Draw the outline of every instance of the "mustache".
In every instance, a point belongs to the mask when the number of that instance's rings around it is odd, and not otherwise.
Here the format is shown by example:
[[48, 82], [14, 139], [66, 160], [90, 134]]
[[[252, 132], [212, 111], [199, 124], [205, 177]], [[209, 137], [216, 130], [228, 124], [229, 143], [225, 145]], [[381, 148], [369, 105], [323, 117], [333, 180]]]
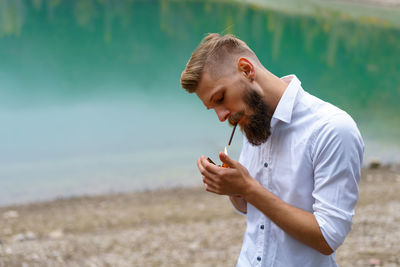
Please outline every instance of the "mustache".
[[244, 112], [242, 111], [240, 112], [238, 112], [230, 116], [228, 119], [229, 124], [231, 124], [233, 126], [237, 124], [244, 115]]

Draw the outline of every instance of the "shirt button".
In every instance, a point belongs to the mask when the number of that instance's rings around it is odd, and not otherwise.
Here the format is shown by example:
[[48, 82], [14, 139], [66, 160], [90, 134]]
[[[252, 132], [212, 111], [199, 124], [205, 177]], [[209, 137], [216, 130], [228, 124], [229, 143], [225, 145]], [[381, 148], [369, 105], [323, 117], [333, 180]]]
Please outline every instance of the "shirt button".
[[260, 225], [260, 229], [264, 230], [262, 229], [264, 229], [264, 225]]
[[257, 261], [261, 261], [261, 257], [259, 255], [257, 258]]
[[264, 164], [265, 165], [263, 166], [267, 168], [268, 167], [268, 163], [266, 161]]

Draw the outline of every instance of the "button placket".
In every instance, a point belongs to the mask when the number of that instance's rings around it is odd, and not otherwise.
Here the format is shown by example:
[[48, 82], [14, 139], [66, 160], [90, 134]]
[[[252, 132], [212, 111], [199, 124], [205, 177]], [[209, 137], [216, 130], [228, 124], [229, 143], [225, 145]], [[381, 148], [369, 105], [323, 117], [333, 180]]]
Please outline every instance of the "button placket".
[[[261, 262], [261, 255], [263, 255], [265, 247], [263, 246], [265, 245], [264, 242], [265, 239], [264, 234], [264, 230], [261, 230], [259, 227], [259, 233], [257, 239], [257, 248], [256, 252], [257, 260], [256, 262], [257, 264]], [[259, 225], [263, 225], [263, 223], [261, 220]]]
[[[267, 178], [268, 189], [271, 190], [272, 188], [272, 169], [271, 167], [272, 159], [271, 155], [273, 150], [272, 143], [274, 138], [274, 134], [276, 131], [276, 125], [275, 127], [271, 133], [268, 144], [266, 156], [264, 164], [264, 167], [266, 171], [268, 179]], [[279, 134], [279, 131], [278, 132]]]
[[[270, 163], [270, 157], [272, 150], [272, 140], [270, 140], [270, 142], [268, 144], [266, 156], [264, 164], [264, 166], [267, 176], [267, 181], [268, 189], [271, 189], [271, 182], [272, 176], [271, 178]], [[270, 139], [272, 139], [272, 135], [271, 134]]]
[[[265, 234], [267, 230], [270, 226], [270, 222], [269, 222], [264, 219], [259, 220], [258, 229], [259, 232], [257, 240], [257, 249], [255, 254], [255, 258], [254, 265], [257, 266], [261, 266], [262, 262], [262, 257], [268, 244], [265, 241]], [[270, 172], [268, 168], [271, 149], [271, 138], [262, 146], [261, 157], [259, 163], [261, 165], [262, 171], [262, 185], [270, 191]]]

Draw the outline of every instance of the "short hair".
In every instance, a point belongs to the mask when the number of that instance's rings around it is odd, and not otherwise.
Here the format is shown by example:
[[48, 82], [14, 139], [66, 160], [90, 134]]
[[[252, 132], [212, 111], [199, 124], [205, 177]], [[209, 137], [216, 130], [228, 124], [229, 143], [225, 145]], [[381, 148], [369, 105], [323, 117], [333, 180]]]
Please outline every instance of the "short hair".
[[229, 34], [221, 36], [220, 34], [212, 33], [202, 39], [201, 43], [193, 53], [181, 75], [181, 86], [190, 93], [195, 92], [204, 71], [207, 71], [214, 79], [232, 69], [221, 67], [222, 62], [225, 65], [231, 63], [240, 56], [249, 56], [259, 62], [254, 52], [249, 48], [245, 42]]

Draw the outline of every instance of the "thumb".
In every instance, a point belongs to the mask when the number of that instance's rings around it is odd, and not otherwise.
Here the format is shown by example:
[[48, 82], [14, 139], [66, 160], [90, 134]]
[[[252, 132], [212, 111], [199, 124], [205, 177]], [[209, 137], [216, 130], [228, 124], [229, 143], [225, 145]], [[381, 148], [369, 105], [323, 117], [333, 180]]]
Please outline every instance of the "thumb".
[[228, 165], [229, 168], [234, 168], [235, 166], [235, 161], [232, 159], [227, 155], [223, 152], [220, 152], [219, 155], [220, 160], [227, 165]]

